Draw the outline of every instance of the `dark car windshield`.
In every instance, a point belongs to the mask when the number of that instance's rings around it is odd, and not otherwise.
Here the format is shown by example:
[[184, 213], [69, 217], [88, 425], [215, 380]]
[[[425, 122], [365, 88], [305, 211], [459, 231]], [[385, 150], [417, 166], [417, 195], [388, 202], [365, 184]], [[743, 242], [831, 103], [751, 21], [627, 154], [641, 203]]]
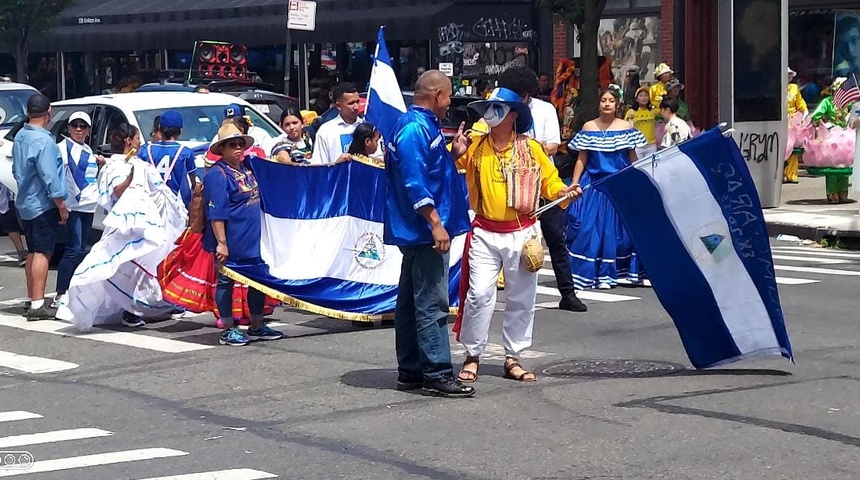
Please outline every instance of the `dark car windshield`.
[[[224, 105], [203, 105], [199, 106], [179, 107], [172, 108], [182, 116], [183, 126], [180, 137], [176, 140], [195, 142], [208, 142], [216, 136], [224, 115]], [[167, 109], [154, 109], [150, 110], [139, 110], [134, 112], [137, 122], [145, 130], [151, 127], [156, 116], [160, 115]], [[247, 113], [254, 125], [261, 128], [272, 138], [277, 137], [280, 133], [274, 128], [255, 111], [247, 109]]]
[[21, 121], [26, 119], [26, 105], [29, 98], [37, 92], [34, 90], [24, 89], [22, 90], [4, 90], [0, 91], [0, 121], [2, 124], [0, 127], [10, 127]]

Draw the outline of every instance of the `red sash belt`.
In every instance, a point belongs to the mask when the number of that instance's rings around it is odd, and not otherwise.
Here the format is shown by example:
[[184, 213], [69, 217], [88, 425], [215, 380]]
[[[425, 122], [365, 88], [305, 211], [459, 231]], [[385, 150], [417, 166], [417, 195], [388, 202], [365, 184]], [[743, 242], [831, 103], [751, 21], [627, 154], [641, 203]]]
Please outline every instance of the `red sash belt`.
[[505, 221], [498, 221], [490, 220], [484, 217], [477, 216], [472, 223], [472, 229], [466, 236], [464, 251], [461, 263], [461, 268], [459, 288], [459, 306], [456, 320], [453, 329], [456, 335], [456, 340], [460, 341], [460, 333], [463, 316], [465, 308], [465, 301], [469, 286], [469, 254], [474, 228], [480, 228], [495, 233], [511, 233], [523, 230], [532, 226], [537, 222], [537, 218], [531, 218], [527, 216], [523, 216], [516, 219]]

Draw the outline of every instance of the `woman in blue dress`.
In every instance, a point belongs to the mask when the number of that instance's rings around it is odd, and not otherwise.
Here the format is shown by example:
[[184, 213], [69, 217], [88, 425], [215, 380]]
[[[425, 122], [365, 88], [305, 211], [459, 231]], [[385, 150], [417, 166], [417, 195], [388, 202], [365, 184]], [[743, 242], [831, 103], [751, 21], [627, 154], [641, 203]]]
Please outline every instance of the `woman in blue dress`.
[[582, 197], [569, 208], [566, 241], [570, 255], [572, 274], [576, 289], [611, 289], [621, 283], [640, 285], [644, 278], [642, 268], [629, 237], [609, 198], [597, 189], [586, 187], [627, 166], [637, 159], [635, 149], [646, 145], [647, 141], [641, 132], [632, 128], [629, 123], [617, 117], [621, 94], [612, 87], [600, 91], [599, 116], [586, 124], [570, 143], [569, 148], [579, 152], [572, 179], [574, 184], [578, 184], [584, 189]]

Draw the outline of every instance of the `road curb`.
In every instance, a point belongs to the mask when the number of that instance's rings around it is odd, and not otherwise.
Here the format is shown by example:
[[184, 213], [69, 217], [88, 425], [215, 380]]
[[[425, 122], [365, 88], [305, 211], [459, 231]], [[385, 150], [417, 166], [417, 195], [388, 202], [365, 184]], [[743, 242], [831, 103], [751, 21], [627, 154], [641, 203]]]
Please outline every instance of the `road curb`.
[[818, 242], [825, 238], [839, 240], [848, 248], [855, 249], [860, 249], [860, 230], [843, 229], [839, 229], [824, 227], [816, 227], [808, 225], [802, 225], [780, 222], [766, 222], [768, 236], [775, 237], [780, 234], [787, 235], [793, 235], [803, 239], [810, 239]]

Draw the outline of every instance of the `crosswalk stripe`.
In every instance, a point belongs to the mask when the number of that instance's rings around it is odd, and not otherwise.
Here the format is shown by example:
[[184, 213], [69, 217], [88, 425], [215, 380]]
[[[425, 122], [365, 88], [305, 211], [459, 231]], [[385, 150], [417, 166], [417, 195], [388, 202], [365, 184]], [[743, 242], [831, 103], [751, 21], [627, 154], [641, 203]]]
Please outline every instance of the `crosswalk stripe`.
[[151, 448], [72, 457], [40, 461], [34, 462], [30, 468], [17, 470], [0, 470], [0, 477], [8, 477], [39, 473], [54, 472], [72, 469], [106, 465], [120, 463], [181, 456], [188, 455], [188, 452], [171, 449], [159, 448]]
[[820, 280], [805, 279], [785, 277], [781, 277], [777, 276], [776, 281], [777, 284], [788, 285], [802, 285], [809, 284], [820, 283]]
[[0, 448], [11, 448], [42, 444], [74, 440], [112, 436], [112, 432], [107, 431], [95, 428], [82, 428], [78, 429], [72, 429], [4, 437], [0, 437]]
[[801, 247], [774, 247], [772, 251], [777, 252], [815, 256], [836, 257], [858, 259], [860, 259], [860, 253], [854, 253], [830, 250], [821, 248], [817, 249], [813, 249]]
[[860, 271], [856, 271], [833, 269], [810, 267], [787, 266], [781, 265], [776, 265], [773, 267], [777, 270], [792, 271], [810, 273], [845, 276], [860, 276]]
[[252, 469], [233, 469], [231, 470], [226, 470], [205, 472], [190, 474], [148, 478], [144, 480], [254, 480], [272, 478], [277, 478], [277, 475]]
[[152, 336], [125, 332], [107, 331], [92, 333], [78, 333], [70, 324], [58, 321], [46, 320], [35, 322], [29, 322], [22, 317], [0, 315], [0, 326], [6, 326], [25, 330], [86, 339], [168, 353], [180, 353], [215, 348], [212, 346], [204, 345]]
[[43, 418], [41, 415], [34, 413], [23, 411], [7, 411], [5, 412], [0, 412], [0, 423], [5, 422], [33, 419]]
[[5, 367], [28, 373], [35, 373], [35, 374], [56, 372], [70, 370], [79, 367], [78, 364], [57, 360], [33, 356], [23, 355], [4, 351], [0, 351], [0, 367]]
[[[842, 259], [825, 258], [809, 256], [803, 256], [787, 255], [775, 254], [772, 256], [774, 260], [799, 261], [812, 263], [831, 264], [841, 264], [850, 263], [850, 260]], [[797, 253], [796, 251], [791, 253]]]
[[[591, 300], [611, 303], [616, 302], [639, 300], [640, 297], [629, 296], [625, 295], [604, 293], [592, 291], [578, 291], [576, 294], [580, 299]], [[537, 294], [557, 297], [561, 296], [557, 289], [540, 285], [537, 288]]]

